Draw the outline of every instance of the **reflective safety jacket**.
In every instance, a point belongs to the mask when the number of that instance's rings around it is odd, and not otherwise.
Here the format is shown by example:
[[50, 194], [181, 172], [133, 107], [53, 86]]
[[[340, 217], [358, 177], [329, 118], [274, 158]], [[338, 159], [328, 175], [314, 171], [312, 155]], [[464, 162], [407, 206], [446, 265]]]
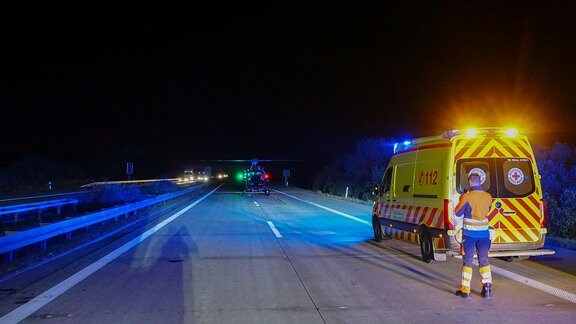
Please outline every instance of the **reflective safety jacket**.
[[489, 221], [487, 217], [491, 207], [492, 201], [491, 195], [483, 190], [481, 186], [473, 186], [470, 191], [461, 195], [459, 202], [455, 209], [456, 216], [460, 217], [464, 216], [463, 223], [463, 236], [467, 236], [477, 238], [489, 238]]

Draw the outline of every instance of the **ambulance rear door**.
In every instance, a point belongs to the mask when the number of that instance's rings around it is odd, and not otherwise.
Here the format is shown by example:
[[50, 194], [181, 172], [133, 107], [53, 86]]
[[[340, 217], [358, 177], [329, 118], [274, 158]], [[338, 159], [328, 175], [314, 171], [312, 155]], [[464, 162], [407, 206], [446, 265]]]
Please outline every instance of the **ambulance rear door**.
[[467, 179], [469, 174], [476, 173], [480, 175], [483, 189], [492, 195], [493, 201], [489, 217], [490, 225], [496, 229], [497, 236], [493, 243], [497, 244], [510, 245], [510, 249], [520, 248], [525, 244], [532, 244], [540, 240], [540, 231], [543, 221], [540, 209], [540, 194], [535, 185], [535, 173], [532, 166], [532, 160], [525, 158], [490, 157], [484, 158], [467, 158], [458, 160], [456, 164], [457, 184], [457, 192], [462, 193], [469, 187]]

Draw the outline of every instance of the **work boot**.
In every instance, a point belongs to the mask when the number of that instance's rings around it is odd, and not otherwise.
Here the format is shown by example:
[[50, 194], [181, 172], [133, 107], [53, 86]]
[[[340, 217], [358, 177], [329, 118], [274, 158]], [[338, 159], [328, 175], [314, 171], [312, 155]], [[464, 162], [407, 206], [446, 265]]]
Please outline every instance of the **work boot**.
[[489, 283], [485, 283], [482, 288], [481, 295], [483, 298], [487, 299], [491, 299], [491, 284]]
[[460, 290], [457, 290], [455, 293], [456, 296], [459, 296], [465, 299], [469, 299], [470, 297], [470, 293], [465, 293]]

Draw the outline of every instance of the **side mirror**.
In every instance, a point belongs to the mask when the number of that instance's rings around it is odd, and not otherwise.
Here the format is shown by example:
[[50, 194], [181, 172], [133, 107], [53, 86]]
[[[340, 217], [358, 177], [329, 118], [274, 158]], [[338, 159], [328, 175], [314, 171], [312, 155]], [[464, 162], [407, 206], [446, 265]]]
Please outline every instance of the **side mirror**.
[[379, 195], [379, 187], [377, 183], [376, 185], [374, 185], [372, 193], [373, 196], [375, 196]]

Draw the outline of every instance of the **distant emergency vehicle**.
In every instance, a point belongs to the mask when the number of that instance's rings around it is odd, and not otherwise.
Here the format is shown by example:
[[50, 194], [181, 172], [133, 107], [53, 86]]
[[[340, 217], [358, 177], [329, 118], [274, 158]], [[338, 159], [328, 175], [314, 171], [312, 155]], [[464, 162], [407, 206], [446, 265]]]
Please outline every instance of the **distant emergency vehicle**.
[[493, 128], [448, 131], [438, 136], [425, 137], [395, 145], [394, 152], [380, 184], [375, 187], [375, 198], [372, 221], [375, 241], [381, 242], [383, 238], [396, 238], [420, 245], [423, 261], [445, 260], [447, 255], [456, 255], [460, 253], [460, 239], [454, 216], [454, 209], [461, 195], [468, 186], [468, 174], [477, 173], [481, 176], [483, 189], [492, 194], [493, 200], [488, 218], [494, 234], [490, 256], [514, 258], [524, 258], [529, 256], [554, 254], [554, 250], [542, 250], [546, 234], [544, 205], [540, 180], [532, 148], [526, 136], [513, 129]]

